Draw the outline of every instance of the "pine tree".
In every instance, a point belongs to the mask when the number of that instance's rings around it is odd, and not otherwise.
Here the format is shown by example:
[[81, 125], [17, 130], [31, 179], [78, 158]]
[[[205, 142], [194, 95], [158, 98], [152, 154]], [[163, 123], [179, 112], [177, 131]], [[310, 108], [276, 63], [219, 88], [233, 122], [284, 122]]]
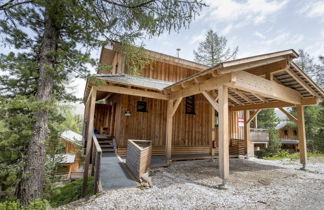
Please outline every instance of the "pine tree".
[[[37, 108], [29, 110], [32, 114], [29, 119], [33, 119], [32, 128], [28, 144], [26, 165], [24, 167], [23, 178], [19, 184], [18, 196], [23, 204], [42, 196], [45, 161], [45, 141], [48, 136], [48, 125], [52, 108], [56, 100], [62, 99], [67, 96], [63, 94], [63, 84], [73, 72], [75, 76], [85, 76], [88, 72], [88, 63], [95, 64], [90, 57], [91, 49], [104, 45], [109, 40], [114, 40], [126, 43], [132, 43], [138, 37], [158, 35], [165, 31], [176, 31], [187, 26], [204, 5], [200, 0], [189, 1], [167, 0], [100, 0], [96, 1], [78, 0], [7, 0], [0, 3], [0, 27], [1, 33], [5, 38], [6, 44], [13, 46], [16, 50], [23, 50], [31, 54], [24, 62], [31, 65], [27, 67], [21, 66], [16, 68], [29, 68], [28, 73], [35, 75], [37, 82], [32, 84], [32, 88], [27, 87], [25, 91], [32, 91], [34, 98], [29, 98]], [[25, 82], [30, 82], [30, 77]]]
[[227, 41], [226, 37], [220, 36], [215, 32], [213, 30], [209, 30], [206, 35], [206, 37], [204, 41], [200, 42], [197, 51], [194, 50], [195, 61], [209, 66], [213, 66], [221, 62], [227, 61], [233, 59], [235, 59], [236, 56], [238, 51], [238, 47], [237, 47], [232, 51], [231, 49], [227, 48]]
[[278, 126], [279, 120], [276, 116], [274, 109], [264, 109], [266, 110], [262, 110], [258, 115], [257, 122], [258, 120], [258, 127], [268, 129], [269, 133], [269, 144], [267, 150], [268, 155], [274, 154], [275, 153], [279, 151], [281, 147], [281, 143], [279, 137], [279, 133], [276, 128], [277, 124]]

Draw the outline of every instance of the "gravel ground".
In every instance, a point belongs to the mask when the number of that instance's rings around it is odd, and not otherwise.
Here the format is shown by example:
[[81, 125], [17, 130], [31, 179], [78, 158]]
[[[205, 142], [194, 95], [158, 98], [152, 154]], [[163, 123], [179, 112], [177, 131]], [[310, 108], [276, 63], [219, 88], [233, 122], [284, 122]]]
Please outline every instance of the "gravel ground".
[[221, 183], [221, 179], [217, 177], [218, 171], [218, 164], [209, 160], [185, 161], [173, 162], [170, 167], [153, 169], [151, 171], [154, 186], [149, 189], [130, 188], [124, 189], [112, 190], [105, 193], [96, 198], [93, 198], [87, 201], [80, 201], [65, 207], [65, 209], [219, 209], [313, 209], [324, 209], [324, 159], [310, 160], [306, 171], [300, 170], [301, 165], [297, 161], [285, 160], [268, 160], [252, 159], [248, 160], [236, 159], [230, 159], [230, 177], [228, 181], [229, 185], [228, 189], [219, 189], [215, 187]]

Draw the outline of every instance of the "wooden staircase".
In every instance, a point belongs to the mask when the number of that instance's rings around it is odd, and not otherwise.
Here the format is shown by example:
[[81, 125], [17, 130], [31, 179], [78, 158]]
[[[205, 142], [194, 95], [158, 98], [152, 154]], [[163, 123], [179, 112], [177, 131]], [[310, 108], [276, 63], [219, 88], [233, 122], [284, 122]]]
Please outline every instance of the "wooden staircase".
[[97, 136], [98, 142], [102, 150], [102, 152], [116, 152], [117, 147], [116, 146], [116, 141], [114, 136], [98, 135]]

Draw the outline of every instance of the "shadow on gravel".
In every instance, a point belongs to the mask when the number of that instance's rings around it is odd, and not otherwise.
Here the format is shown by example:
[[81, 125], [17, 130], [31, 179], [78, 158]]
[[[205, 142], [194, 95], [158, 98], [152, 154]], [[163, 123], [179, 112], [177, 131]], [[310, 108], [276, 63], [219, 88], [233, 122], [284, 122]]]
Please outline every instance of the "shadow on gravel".
[[[221, 183], [221, 179], [218, 177], [219, 173], [218, 160], [213, 161], [209, 160], [198, 160], [194, 161], [179, 161], [171, 163], [170, 167], [152, 169], [151, 172], [154, 187], [155, 186], [161, 188], [167, 187], [173, 184], [177, 184], [182, 183], [197, 185], [210, 188], [217, 189], [217, 185]], [[236, 176], [235, 174], [237, 173], [250, 171], [251, 172], [263, 171], [279, 169], [285, 169], [282, 167], [280, 167], [258, 163], [251, 160], [241, 159], [230, 159], [230, 176]], [[260, 179], [263, 177], [260, 173]]]

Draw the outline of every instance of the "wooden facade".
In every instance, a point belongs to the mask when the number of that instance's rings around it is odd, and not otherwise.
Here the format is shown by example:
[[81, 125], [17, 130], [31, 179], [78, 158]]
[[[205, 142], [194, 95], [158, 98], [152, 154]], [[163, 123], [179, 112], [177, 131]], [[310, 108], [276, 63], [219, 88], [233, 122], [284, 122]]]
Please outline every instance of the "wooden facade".
[[[87, 148], [87, 163], [89, 163], [91, 151], [88, 141], [91, 141], [94, 130], [116, 137], [118, 152], [121, 156], [126, 153], [127, 139], [138, 139], [151, 140], [153, 145], [152, 154], [164, 154], [169, 161], [173, 154], [181, 154], [218, 153], [219, 159], [220, 176], [225, 184], [229, 174], [229, 157], [231, 153], [242, 154], [249, 156], [253, 155], [253, 146], [250, 135], [250, 123], [262, 109], [297, 106], [298, 117], [294, 119], [298, 125], [298, 137], [300, 141], [301, 163], [305, 166], [307, 161], [306, 154], [306, 143], [303, 110], [304, 106], [316, 104], [324, 98], [324, 92], [291, 61], [299, 55], [294, 50], [289, 50], [245, 58], [221, 63], [211, 68], [186, 60], [150, 51], [146, 53], [155, 58], [154, 62], [146, 66], [141, 73], [141, 77], [127, 75], [129, 69], [125, 65], [125, 59], [123, 54], [113, 48], [103, 48], [99, 63], [112, 65], [112, 71], [99, 70], [97, 78], [105, 82], [97, 86], [89, 79], [85, 91], [85, 121], [84, 144]], [[238, 118], [244, 118], [243, 127], [238, 126]], [[190, 102], [187, 97], [194, 97], [194, 102]], [[95, 104], [99, 100], [105, 104]]]

